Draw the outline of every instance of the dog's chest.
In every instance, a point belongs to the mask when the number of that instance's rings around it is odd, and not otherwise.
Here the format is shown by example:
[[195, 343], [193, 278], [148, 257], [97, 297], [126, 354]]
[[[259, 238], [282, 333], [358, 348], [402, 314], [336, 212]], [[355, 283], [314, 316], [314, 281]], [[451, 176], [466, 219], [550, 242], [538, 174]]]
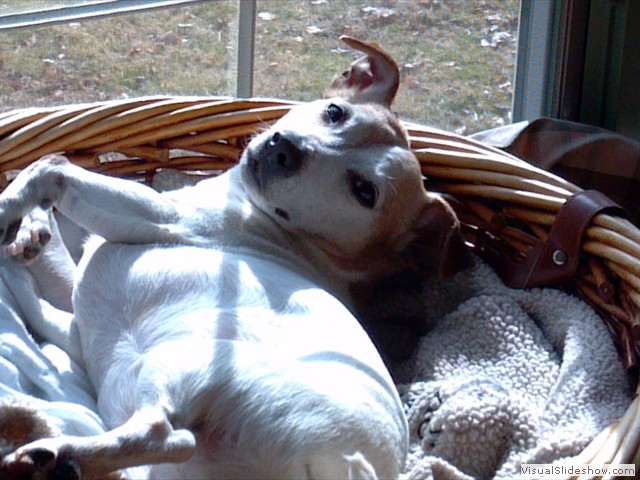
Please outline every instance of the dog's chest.
[[293, 334], [295, 330], [314, 321], [315, 311], [326, 309], [326, 304], [339, 303], [302, 277], [270, 259], [239, 252], [226, 252], [195, 247], [175, 246], [159, 247], [104, 244], [97, 249], [84, 268], [76, 289], [76, 308], [80, 330], [114, 332], [114, 342], [118, 331], [126, 330], [141, 338], [154, 337], [174, 338], [181, 335], [256, 341], [269, 340], [278, 335]]

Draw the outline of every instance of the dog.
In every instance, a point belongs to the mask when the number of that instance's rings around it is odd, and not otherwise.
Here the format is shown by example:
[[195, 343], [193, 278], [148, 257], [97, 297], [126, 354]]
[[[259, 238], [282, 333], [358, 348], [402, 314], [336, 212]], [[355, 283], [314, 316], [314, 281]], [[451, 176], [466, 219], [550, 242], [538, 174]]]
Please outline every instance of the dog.
[[332, 83], [325, 98], [297, 106], [249, 143], [238, 165], [221, 175], [177, 191], [161, 194], [141, 184], [86, 171], [59, 155], [47, 156], [22, 171], [0, 196], [0, 237], [10, 255], [31, 257], [43, 248], [47, 235], [34, 234], [22, 221], [35, 208], [52, 208], [93, 234], [77, 269], [73, 294], [74, 324], [66, 348], [80, 356], [97, 393], [99, 414], [110, 430], [103, 434], [86, 437], [60, 436], [37, 440], [20, 447], [2, 460], [5, 470], [46, 472], [71, 459], [87, 479], [136, 466], [147, 478], [348, 479], [399, 478], [408, 450], [407, 422], [396, 389], [381, 357], [352, 312], [358, 310], [356, 292], [414, 265], [428, 264], [445, 276], [465, 267], [469, 259], [454, 212], [446, 202], [425, 190], [419, 164], [410, 149], [407, 133], [390, 108], [399, 84], [399, 70], [394, 60], [376, 45], [343, 36], [348, 45], [366, 54]]

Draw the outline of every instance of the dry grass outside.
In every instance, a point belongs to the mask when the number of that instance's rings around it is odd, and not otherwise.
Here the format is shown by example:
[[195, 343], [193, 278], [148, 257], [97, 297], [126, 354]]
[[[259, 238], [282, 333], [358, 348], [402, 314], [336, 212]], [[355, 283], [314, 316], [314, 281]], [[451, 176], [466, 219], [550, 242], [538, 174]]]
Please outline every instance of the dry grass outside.
[[[256, 96], [301, 100], [316, 99], [334, 75], [346, 69], [357, 54], [345, 48], [337, 38], [344, 34], [377, 41], [392, 53], [401, 66], [402, 82], [395, 108], [402, 118], [464, 133], [469, 133], [510, 122], [519, 0], [392, 0], [367, 2], [355, 0], [259, 0], [258, 5], [254, 91]], [[238, 5], [236, 1], [224, 0], [147, 13], [120, 16], [56, 26], [0, 33], [0, 110], [5, 111], [28, 106], [46, 106], [150, 95], [234, 95]], [[30, 5], [37, 8], [54, 2], [21, 2], [21, 11]]]
[[47, 106], [158, 94], [195, 95], [231, 94], [233, 90], [235, 59], [235, 26], [237, 22], [237, 4], [233, 2], [213, 2], [207, 5], [163, 10], [157, 12], [116, 16], [108, 18], [33, 29], [24, 29], [0, 34], [0, 79], [0, 94], [2, 111], [25, 106]]

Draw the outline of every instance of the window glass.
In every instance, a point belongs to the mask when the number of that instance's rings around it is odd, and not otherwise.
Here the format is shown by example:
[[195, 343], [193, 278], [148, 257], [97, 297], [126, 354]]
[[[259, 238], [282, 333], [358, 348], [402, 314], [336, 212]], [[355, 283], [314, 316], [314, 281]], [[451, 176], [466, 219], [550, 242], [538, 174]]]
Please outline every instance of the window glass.
[[312, 0], [300, 1], [258, 0], [254, 91], [256, 95], [308, 100], [317, 98], [334, 75], [343, 71], [358, 54], [346, 48], [338, 39], [343, 34], [379, 42], [394, 57], [401, 67], [401, 86], [394, 108], [404, 118], [464, 133], [469, 133], [511, 122], [512, 104], [518, 24], [519, 0], [410, 0], [402, 1]]
[[[337, 39], [344, 34], [378, 42], [395, 57], [401, 68], [401, 87], [394, 108], [405, 119], [453, 130], [465, 134], [511, 122], [519, 0], [257, 0], [254, 96], [302, 100], [318, 98], [333, 76], [345, 70], [358, 55]], [[28, 106], [45, 106], [158, 94], [193, 95], [235, 95], [238, 1], [222, 0], [147, 12], [73, 22], [52, 26], [3, 31], [0, 35], [0, 111]], [[86, 3], [77, 1], [0, 2], [0, 14]]]
[[[237, 1], [199, 3], [188, 6], [71, 22], [59, 25], [10, 30], [0, 33], [0, 109], [4, 111], [29, 106], [47, 106], [160, 94], [191, 95], [232, 95], [235, 91], [235, 78], [237, 26]], [[23, 2], [34, 4], [47, 4], [48, 8], [55, 2]]]

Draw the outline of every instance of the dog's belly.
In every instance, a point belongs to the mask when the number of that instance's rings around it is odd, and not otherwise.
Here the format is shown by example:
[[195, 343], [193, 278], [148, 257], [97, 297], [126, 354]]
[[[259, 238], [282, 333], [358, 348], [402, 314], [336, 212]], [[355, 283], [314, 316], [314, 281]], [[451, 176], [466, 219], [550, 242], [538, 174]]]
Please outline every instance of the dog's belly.
[[235, 350], [249, 351], [248, 363], [255, 358], [272, 359], [277, 365], [318, 354], [342, 355], [379, 373], [383, 382], [391, 384], [383, 364], [361, 328], [345, 307], [334, 298], [299, 275], [269, 259], [245, 254], [182, 246], [160, 247], [102, 244], [87, 262], [83, 262], [74, 300], [77, 323], [89, 374], [99, 395], [102, 414], [111, 426], [121, 423], [136, 407], [132, 393], [139, 385], [142, 370], [162, 387], [163, 382], [181, 383], [190, 376], [196, 379], [186, 389], [194, 398], [211, 385], [198, 385], [198, 377], [217, 374], [206, 370], [231, 343]]

